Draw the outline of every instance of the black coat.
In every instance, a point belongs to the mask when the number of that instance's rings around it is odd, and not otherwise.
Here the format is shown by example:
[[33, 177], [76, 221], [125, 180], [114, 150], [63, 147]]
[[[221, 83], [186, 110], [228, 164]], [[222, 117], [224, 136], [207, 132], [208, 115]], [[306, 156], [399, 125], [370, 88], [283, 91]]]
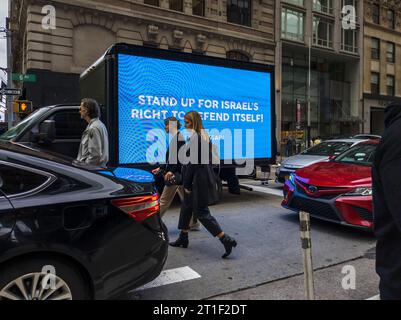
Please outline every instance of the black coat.
[[[206, 141], [198, 134], [191, 137], [187, 145], [187, 157], [191, 158], [188, 164], [183, 165], [182, 169], [183, 177], [183, 185], [185, 189], [193, 191], [192, 192], [193, 205], [194, 209], [199, 208], [207, 208], [209, 201], [209, 195], [212, 187], [211, 174], [213, 174], [213, 170], [210, 164], [211, 159], [210, 148], [210, 143]], [[196, 148], [198, 152], [197, 156], [191, 156], [191, 152], [195, 152]], [[208, 151], [208, 153], [202, 155], [202, 150]]]
[[376, 259], [376, 270], [380, 278], [380, 291], [383, 299], [401, 299], [401, 105], [391, 105], [386, 109], [385, 120], [385, 125], [386, 129], [381, 142], [376, 150], [374, 164], [372, 170], [374, 216], [375, 234], [377, 238]]
[[182, 166], [179, 160], [178, 154], [180, 149], [185, 146], [185, 141], [182, 135], [178, 132], [171, 140], [168, 148], [166, 154], [166, 163], [160, 168], [162, 169], [164, 174], [168, 172], [177, 173], [177, 172], [181, 173], [182, 167]]

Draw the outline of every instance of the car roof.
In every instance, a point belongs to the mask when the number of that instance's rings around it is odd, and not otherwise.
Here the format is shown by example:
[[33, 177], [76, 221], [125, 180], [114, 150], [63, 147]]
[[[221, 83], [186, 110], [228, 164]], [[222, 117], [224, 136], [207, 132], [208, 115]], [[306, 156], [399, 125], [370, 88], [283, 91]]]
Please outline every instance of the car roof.
[[80, 105], [80, 103], [65, 103], [63, 104], [59, 104], [47, 106], [42, 106], [44, 107], [51, 108], [66, 107], [79, 107]]
[[332, 139], [323, 141], [324, 143], [327, 142], [344, 142], [353, 143], [351, 144], [359, 143], [365, 140], [361, 139], [347, 138], [345, 138], [343, 139]]
[[32, 156], [38, 158], [55, 162], [66, 165], [83, 169], [88, 171], [99, 170], [104, 170], [104, 168], [98, 167], [87, 166], [83, 167], [73, 165], [73, 159], [69, 157], [58, 154], [52, 153], [48, 151], [42, 153], [40, 150], [34, 149], [24, 145], [15, 142], [9, 141], [0, 140], [0, 153], [2, 149], [3, 150], [15, 153], [17, 155], [25, 155]]

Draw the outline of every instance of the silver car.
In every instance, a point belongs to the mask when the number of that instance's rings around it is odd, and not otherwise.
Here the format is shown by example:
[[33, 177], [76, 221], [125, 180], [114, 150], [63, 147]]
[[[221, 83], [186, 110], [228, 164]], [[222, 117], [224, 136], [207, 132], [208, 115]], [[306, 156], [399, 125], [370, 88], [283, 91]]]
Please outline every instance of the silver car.
[[287, 158], [281, 162], [279, 166], [276, 171], [276, 181], [280, 183], [284, 183], [286, 179], [288, 179], [289, 175], [294, 172], [298, 169], [311, 165], [318, 162], [327, 161], [342, 153], [355, 145], [367, 140], [365, 139], [336, 139], [334, 140], [328, 140], [308, 149], [297, 155]]

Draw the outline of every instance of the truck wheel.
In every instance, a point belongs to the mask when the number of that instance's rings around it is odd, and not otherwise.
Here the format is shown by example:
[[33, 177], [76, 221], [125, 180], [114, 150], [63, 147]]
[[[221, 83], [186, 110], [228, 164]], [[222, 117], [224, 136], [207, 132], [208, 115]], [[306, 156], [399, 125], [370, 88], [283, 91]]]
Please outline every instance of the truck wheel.
[[[79, 271], [74, 267], [68, 263], [52, 259], [38, 258], [27, 258], [27, 260], [22, 260], [0, 268], [0, 300], [85, 300], [90, 298], [89, 291], [89, 285], [84, 279]], [[55, 274], [46, 272], [53, 272], [54, 269]]]

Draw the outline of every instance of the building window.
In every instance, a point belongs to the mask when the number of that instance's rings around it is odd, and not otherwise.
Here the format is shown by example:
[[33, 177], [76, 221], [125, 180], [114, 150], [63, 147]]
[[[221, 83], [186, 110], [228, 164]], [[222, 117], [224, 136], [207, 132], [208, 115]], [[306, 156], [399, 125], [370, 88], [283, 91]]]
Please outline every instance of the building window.
[[313, 17], [313, 41], [314, 45], [322, 46], [323, 47], [332, 48], [333, 46], [333, 23], [330, 22], [317, 16]]
[[251, 25], [251, 4], [250, 0], [228, 0], [227, 3], [227, 20], [228, 22], [242, 25], [249, 26]]
[[350, 30], [342, 29], [342, 50], [345, 51], [352, 53], [358, 53], [358, 30], [356, 30], [348, 29]]
[[192, 0], [193, 15], [202, 16], [206, 15], [205, 14], [205, 0]]
[[282, 28], [281, 33], [283, 38], [290, 40], [300, 41], [304, 41], [304, 13], [296, 11], [286, 8], [282, 8]]
[[392, 29], [395, 29], [395, 12], [393, 10], [389, 10], [388, 9], [387, 14], [388, 27]]
[[172, 10], [177, 11], [181, 11], [182, 13], [183, 9], [183, 0], [170, 0], [169, 3], [169, 9]]
[[332, 0], [314, 0], [313, 3], [313, 10], [327, 14], [332, 14], [333, 12], [333, 7]]
[[227, 57], [227, 59], [242, 61], [249, 62], [250, 60], [249, 56], [241, 52], [234, 50], [230, 50], [232, 51], [228, 51], [226, 55]]
[[299, 6], [304, 7], [304, 0], [284, 0], [283, 2], [289, 3], [292, 4]]
[[374, 59], [379, 60], [380, 58], [380, 40], [376, 38], [372, 38], [371, 58]]
[[395, 94], [395, 77], [390, 75], [388, 75], [387, 78], [387, 95], [390, 96], [394, 96]]
[[144, 0], [145, 5], [146, 4], [155, 6], [159, 6], [159, 0]]
[[371, 93], [374, 94], [378, 95], [380, 92], [380, 74], [378, 73], [372, 72], [371, 77]]
[[377, 4], [372, 4], [372, 15], [373, 23], [378, 24], [380, 24], [380, 6]]
[[390, 63], [395, 63], [395, 44], [390, 42], [388, 42], [387, 45], [387, 62]]

